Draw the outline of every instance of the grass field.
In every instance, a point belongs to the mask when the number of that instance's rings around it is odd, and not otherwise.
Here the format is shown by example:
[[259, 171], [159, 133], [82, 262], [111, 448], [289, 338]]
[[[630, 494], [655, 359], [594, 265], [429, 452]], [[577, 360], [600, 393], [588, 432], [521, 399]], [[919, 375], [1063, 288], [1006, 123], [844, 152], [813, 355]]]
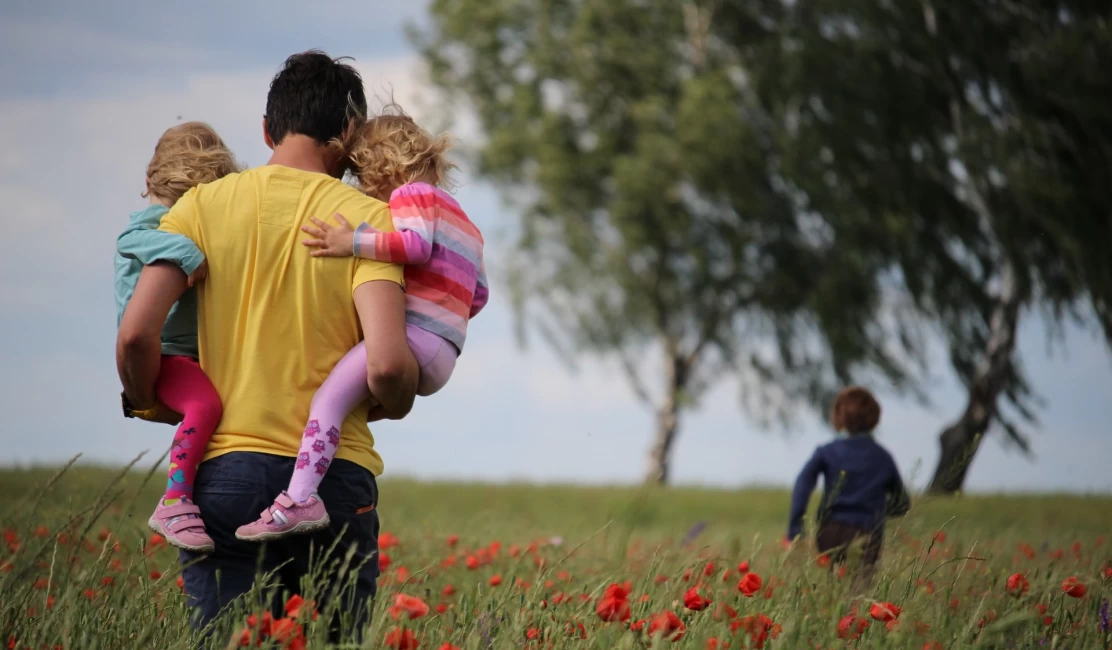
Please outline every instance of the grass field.
[[[845, 648], [1067, 648], [1079, 650], [1111, 648], [1107, 599], [1112, 597], [1111, 548], [1104, 537], [1112, 532], [1112, 498], [1057, 496], [975, 497], [916, 501], [909, 516], [890, 523], [881, 570], [870, 586], [854, 578], [853, 563], [845, 574], [823, 566], [806, 545], [781, 548], [788, 494], [773, 490], [718, 491], [427, 484], [385, 479], [381, 484], [383, 574], [372, 626], [361, 647], [442, 648]], [[55, 470], [0, 470], [0, 525], [6, 541], [0, 548], [0, 639], [9, 648], [191, 648], [203, 643], [189, 632], [175, 553], [150, 535], [144, 524], [159, 493], [162, 474], [75, 467], [58, 476]], [[272, 635], [260, 647], [325, 648], [327, 610], [316, 623], [305, 606], [296, 620], [268, 622]], [[246, 603], [215, 626], [206, 645], [217, 649], [257, 643], [264, 622], [246, 625], [253, 606]], [[891, 603], [902, 609], [893, 623], [874, 619], [871, 610], [885, 618], [881, 603]], [[1085, 587], [1082, 598], [1064, 593], [1062, 582], [1072, 577]], [[740, 591], [742, 561], [748, 563], [747, 596]], [[303, 596], [310, 601], [319, 585], [307, 585]]]

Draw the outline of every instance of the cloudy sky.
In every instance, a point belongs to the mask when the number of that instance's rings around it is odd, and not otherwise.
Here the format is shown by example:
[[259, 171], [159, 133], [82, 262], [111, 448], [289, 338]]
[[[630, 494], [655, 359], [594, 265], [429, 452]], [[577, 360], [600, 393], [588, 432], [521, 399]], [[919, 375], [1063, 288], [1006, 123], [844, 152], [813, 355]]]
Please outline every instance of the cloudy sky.
[[[268, 158], [259, 127], [269, 80], [286, 55], [312, 47], [356, 58], [371, 93], [393, 94], [420, 118], [444, 114], [425, 87], [418, 58], [403, 34], [403, 25], [422, 21], [425, 2], [192, 2], [185, 11], [162, 3], [9, 0], [0, 4], [0, 208], [6, 252], [0, 259], [0, 357], [4, 386], [0, 399], [8, 418], [0, 443], [0, 464], [59, 463], [78, 453], [93, 461], [119, 463], [146, 449], [159, 454], [169, 445], [171, 429], [122, 419], [114, 361], [113, 243], [132, 210], [142, 207], [143, 171], [159, 133], [179, 120], [205, 120], [214, 126], [247, 165], [259, 165]], [[499, 300], [498, 261], [515, 218], [491, 188], [465, 175], [456, 196], [486, 234], [495, 290], [491, 306], [472, 325], [467, 352], [445, 391], [419, 404], [406, 422], [385, 424], [376, 431], [389, 474], [434, 478], [632, 483], [642, 475], [652, 422], [612, 367], [586, 362], [574, 373], [541, 345], [519, 349], [507, 303]], [[979, 491], [1046, 490], [1111, 491], [1112, 438], [1106, 434], [1112, 412], [1112, 360], [1092, 331], [1068, 328], [1062, 343], [1049, 346], [1042, 323], [1032, 314], [1021, 332], [1021, 345], [1028, 373], [1046, 402], [1033, 443], [1035, 458], [1027, 459], [996, 441], [987, 443], [974, 464], [968, 488]], [[676, 482], [724, 486], [789, 483], [813, 447], [831, 435], [815, 418], [803, 417], [789, 433], [759, 431], [738, 409], [736, 387], [724, 381], [685, 422], [674, 463]], [[936, 432], [961, 409], [962, 395], [939, 354], [928, 408], [887, 396], [879, 436], [914, 485], [924, 486], [937, 455]], [[463, 107], [457, 107], [455, 134], [472, 145], [476, 136]]]

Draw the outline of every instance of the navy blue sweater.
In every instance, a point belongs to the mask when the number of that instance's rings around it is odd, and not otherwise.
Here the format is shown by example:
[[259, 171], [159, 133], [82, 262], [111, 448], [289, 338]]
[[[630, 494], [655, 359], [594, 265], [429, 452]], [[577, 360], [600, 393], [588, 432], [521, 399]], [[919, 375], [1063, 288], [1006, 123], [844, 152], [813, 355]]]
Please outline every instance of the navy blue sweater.
[[890, 454], [869, 435], [859, 435], [833, 441], [818, 447], [810, 460], [805, 464], [796, 481], [793, 492], [787, 539], [793, 539], [801, 533], [804, 514], [819, 475], [823, 476], [824, 492], [818, 515], [819, 522], [834, 521], [870, 530], [882, 527], [885, 517], [903, 515], [907, 510], [909, 501], [896, 465]]

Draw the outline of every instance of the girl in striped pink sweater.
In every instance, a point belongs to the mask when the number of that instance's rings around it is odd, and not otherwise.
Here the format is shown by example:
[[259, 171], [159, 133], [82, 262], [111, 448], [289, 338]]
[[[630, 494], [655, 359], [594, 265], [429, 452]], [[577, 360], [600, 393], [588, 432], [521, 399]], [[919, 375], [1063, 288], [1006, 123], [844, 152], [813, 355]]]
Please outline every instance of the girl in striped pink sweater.
[[[315, 238], [303, 241], [313, 256], [356, 256], [405, 265], [407, 338], [421, 371], [417, 394], [427, 396], [439, 391], [448, 381], [465, 343], [467, 324], [487, 303], [489, 292], [483, 260], [483, 236], [454, 199], [441, 189], [452, 166], [444, 156], [449, 146], [446, 136], [433, 137], [405, 115], [386, 115], [369, 120], [354, 136], [348, 151], [362, 191], [389, 203], [396, 232], [378, 232], [363, 222], [355, 231], [341, 213], [335, 215], [337, 226], [312, 218], [315, 227], [303, 226], [303, 230]], [[327, 527], [329, 516], [316, 491], [338, 448], [340, 423], [361, 401], [371, 398], [367, 386], [365, 345], [359, 344], [339, 362], [314, 397], [290, 485], [257, 520], [236, 530], [239, 539], [264, 541]], [[380, 419], [373, 404], [370, 420]]]

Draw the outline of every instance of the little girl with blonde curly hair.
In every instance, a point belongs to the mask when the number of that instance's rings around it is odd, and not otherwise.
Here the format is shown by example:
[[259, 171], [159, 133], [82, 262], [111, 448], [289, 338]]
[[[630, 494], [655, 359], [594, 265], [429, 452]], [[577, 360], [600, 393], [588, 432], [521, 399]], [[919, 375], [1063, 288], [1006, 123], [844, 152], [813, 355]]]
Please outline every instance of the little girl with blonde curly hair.
[[[198, 364], [197, 317], [197, 298], [192, 288], [185, 292], [169, 313], [161, 333], [162, 355], [156, 389], [161, 406], [145, 411], [134, 411], [123, 396], [124, 416], [176, 424], [177, 419], [160, 407], [164, 405], [183, 417], [172, 444], [166, 491], [147, 525], [164, 536], [170, 544], [196, 553], [215, 550], [196, 505], [192, 503], [194, 480], [206, 447], [222, 416], [222, 402], [213, 385]], [[206, 276], [207, 268], [203, 254], [189, 238], [159, 230], [160, 220], [184, 194], [199, 184], [211, 182], [240, 170], [236, 160], [217, 133], [209, 125], [199, 122], [187, 122], [168, 129], [159, 139], [146, 171], [146, 189], [142, 196], [151, 199], [147, 208], [132, 213], [127, 227], [117, 240], [115, 263], [115, 289], [118, 325], [135, 290], [142, 267], [161, 261], [177, 264], [187, 275], [189, 287]]]
[[[315, 238], [303, 241], [316, 257], [360, 257], [405, 265], [407, 339], [421, 372], [417, 394], [425, 397], [439, 391], [448, 382], [465, 341], [468, 322], [487, 304], [489, 291], [483, 259], [483, 237], [456, 201], [443, 190], [453, 165], [444, 157], [450, 145], [446, 136], [432, 136], [406, 115], [383, 115], [365, 122], [348, 141], [346, 148], [361, 191], [388, 203], [396, 232], [380, 232], [363, 222], [354, 230], [342, 214], [335, 214], [335, 227], [313, 217], [314, 227], [301, 227]], [[382, 417], [367, 388], [366, 345], [358, 344], [336, 366], [311, 401], [309, 418], [288, 489], [254, 522], [237, 529], [238, 539], [264, 541], [317, 530], [329, 524], [327, 512], [316, 491], [338, 448], [341, 422], [363, 399], [372, 399], [371, 421]]]

